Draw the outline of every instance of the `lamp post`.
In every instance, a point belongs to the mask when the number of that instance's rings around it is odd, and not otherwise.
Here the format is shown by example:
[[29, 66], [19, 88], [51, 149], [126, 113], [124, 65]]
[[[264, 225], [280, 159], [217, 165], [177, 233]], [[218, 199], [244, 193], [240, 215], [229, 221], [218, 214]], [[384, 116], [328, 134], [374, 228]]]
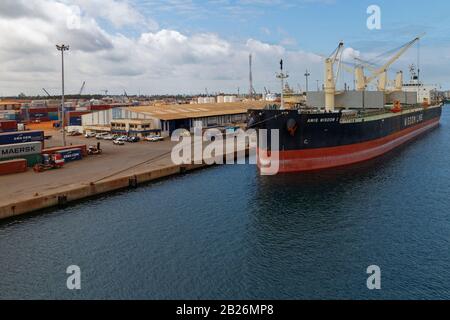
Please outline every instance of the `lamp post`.
[[63, 44], [61, 45], [56, 45], [57, 51], [61, 51], [62, 63], [62, 91], [61, 112], [61, 117], [60, 115], [61, 122], [63, 142], [63, 145], [66, 146], [66, 142], [65, 123], [65, 113], [64, 84], [64, 51], [68, 51], [70, 47]]

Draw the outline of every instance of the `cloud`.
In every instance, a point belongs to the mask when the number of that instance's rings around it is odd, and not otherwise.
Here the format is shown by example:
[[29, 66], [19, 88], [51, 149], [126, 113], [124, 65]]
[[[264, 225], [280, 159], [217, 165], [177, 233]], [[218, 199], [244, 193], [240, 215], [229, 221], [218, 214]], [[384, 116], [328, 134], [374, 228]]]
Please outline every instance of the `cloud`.
[[[311, 73], [310, 82], [323, 79], [323, 59], [312, 53], [296, 49], [288, 36], [283, 43], [269, 43], [257, 39], [227, 38], [212, 32], [189, 32], [167, 28], [155, 28], [147, 23], [152, 20], [145, 16], [127, 1], [111, 0], [100, 1], [70, 0], [3, 0], [0, 5], [0, 33], [2, 40], [0, 46], [0, 95], [16, 95], [21, 92], [32, 94], [42, 94], [41, 88], [60, 88], [60, 54], [54, 46], [59, 43], [70, 44], [70, 51], [66, 53], [66, 92], [77, 92], [82, 82], [86, 80], [86, 92], [97, 93], [107, 88], [110, 93], [121, 94], [125, 88], [129, 94], [140, 92], [148, 94], [167, 93], [201, 93], [207, 87], [210, 92], [236, 92], [239, 87], [243, 93], [248, 90], [248, 55], [253, 53], [253, 71], [254, 85], [261, 93], [264, 87], [276, 92], [280, 85], [275, 75], [279, 67], [279, 59], [284, 58], [286, 70], [290, 73], [289, 82], [296, 88], [304, 85], [304, 70], [308, 69]], [[184, 10], [189, 10], [191, 1], [170, 0], [167, 6], [173, 5]], [[350, 60], [360, 52], [348, 47], [344, 52], [344, 58]], [[105, 25], [104, 20], [110, 21], [111, 28]], [[133, 33], [127, 32], [132, 27]], [[53, 94], [60, 90], [54, 89]]]
[[[201, 92], [208, 86], [211, 91], [236, 91], [238, 87], [246, 88], [248, 84], [248, 55], [253, 52], [255, 83], [257, 87], [276, 85], [275, 75], [278, 60], [284, 56], [293, 63], [291, 68], [317, 62], [313, 56], [303, 52], [289, 51], [280, 45], [266, 43], [253, 39], [242, 42], [232, 42], [212, 33], [201, 33], [187, 34], [173, 29], [163, 29], [155, 30], [146, 24], [148, 20], [141, 15], [126, 2], [109, 0], [105, 1], [92, 1], [78, 0], [61, 2], [54, 0], [26, 0], [17, 1], [3, 0], [1, 9], [4, 14], [0, 15], [0, 33], [3, 40], [0, 44], [0, 94], [17, 94], [22, 91], [32, 94], [41, 94], [41, 87], [58, 88], [60, 80], [60, 58], [54, 44], [63, 43], [70, 45], [70, 51], [66, 53], [67, 92], [76, 91], [83, 81], [87, 82], [86, 92], [97, 92], [107, 87], [111, 93], [121, 93], [125, 87], [130, 92], [160, 93]], [[145, 29], [137, 36], [128, 36], [113, 30], [107, 31], [99, 25], [99, 19], [109, 19], [117, 28], [132, 25]], [[67, 23], [75, 18], [74, 25]]]
[[152, 19], [147, 18], [136, 9], [130, 5], [130, 3], [126, 1], [110, 0], [74, 0], [73, 3], [81, 8], [88, 15], [92, 17], [99, 17], [105, 19], [109, 22], [116, 28], [121, 28], [127, 26], [143, 26], [151, 30], [157, 30], [159, 27], [158, 23]]

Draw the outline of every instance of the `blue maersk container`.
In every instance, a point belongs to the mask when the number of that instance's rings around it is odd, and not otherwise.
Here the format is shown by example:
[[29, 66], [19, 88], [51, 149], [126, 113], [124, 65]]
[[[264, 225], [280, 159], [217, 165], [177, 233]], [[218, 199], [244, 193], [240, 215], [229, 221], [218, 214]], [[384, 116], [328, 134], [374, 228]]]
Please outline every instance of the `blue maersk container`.
[[42, 131], [19, 131], [21, 132], [7, 133], [0, 133], [0, 145], [11, 144], [23, 143], [32, 142], [43, 142], [44, 140], [44, 132]]
[[80, 160], [82, 160], [82, 150], [80, 149], [67, 149], [69, 150], [65, 150], [56, 152], [56, 153], [61, 154], [65, 162], [70, 162]]

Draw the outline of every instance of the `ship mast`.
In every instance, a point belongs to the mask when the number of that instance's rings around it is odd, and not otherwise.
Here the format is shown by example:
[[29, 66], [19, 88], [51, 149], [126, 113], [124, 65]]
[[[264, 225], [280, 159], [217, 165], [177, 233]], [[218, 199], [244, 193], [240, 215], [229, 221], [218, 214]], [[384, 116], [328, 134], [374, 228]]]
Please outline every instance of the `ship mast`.
[[277, 78], [281, 80], [281, 110], [285, 110], [284, 99], [284, 83], [285, 79], [289, 78], [289, 75], [284, 73], [283, 66], [283, 60], [281, 60], [280, 63], [280, 69], [281, 71], [278, 75], [277, 73]]

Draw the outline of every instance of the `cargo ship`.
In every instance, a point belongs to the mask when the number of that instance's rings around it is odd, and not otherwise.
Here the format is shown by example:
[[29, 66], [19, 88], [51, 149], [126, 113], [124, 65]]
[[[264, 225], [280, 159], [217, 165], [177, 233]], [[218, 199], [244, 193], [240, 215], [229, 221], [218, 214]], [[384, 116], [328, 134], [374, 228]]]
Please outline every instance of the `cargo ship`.
[[[439, 126], [443, 103], [435, 103], [423, 92], [425, 87], [414, 76], [409, 84], [403, 84], [403, 72], [398, 72], [395, 81], [395, 85], [391, 90], [387, 90], [387, 68], [420, 38], [419, 37], [404, 46], [399, 52], [370, 76], [366, 78], [362, 65], [355, 67], [356, 90], [337, 92], [335, 85], [337, 76], [334, 71], [334, 66], [341, 58], [343, 47], [342, 42], [331, 56], [325, 60], [325, 90], [320, 92], [307, 92], [307, 104], [291, 106], [285, 106], [282, 99], [281, 106], [271, 106], [261, 110], [249, 110], [248, 128], [256, 129], [257, 131], [266, 130], [268, 139], [263, 141], [258, 136], [258, 166], [262, 174], [272, 174], [274, 165], [278, 168], [277, 173], [314, 171], [350, 165], [366, 161], [378, 157]], [[366, 91], [368, 84], [378, 77], [378, 87], [376, 91]], [[273, 130], [277, 131], [279, 135], [278, 147], [270, 138]], [[283, 72], [283, 64], [281, 61], [281, 72], [278, 77], [283, 80], [287, 77]]]

